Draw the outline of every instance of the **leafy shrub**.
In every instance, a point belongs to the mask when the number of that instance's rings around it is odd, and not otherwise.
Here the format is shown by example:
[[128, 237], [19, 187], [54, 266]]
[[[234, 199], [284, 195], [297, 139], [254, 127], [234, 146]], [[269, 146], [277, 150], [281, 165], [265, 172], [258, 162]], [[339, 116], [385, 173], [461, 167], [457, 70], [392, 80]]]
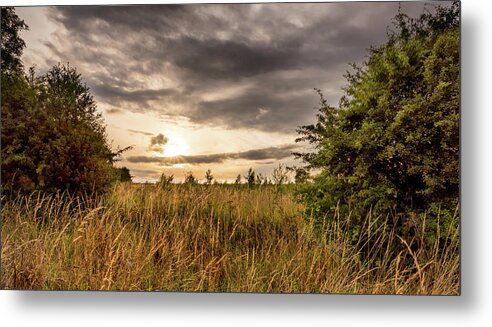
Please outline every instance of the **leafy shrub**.
[[114, 168], [115, 173], [116, 177], [116, 180], [122, 182], [131, 182], [132, 180], [132, 175], [130, 174], [130, 170], [126, 167], [122, 167], [118, 168]]
[[[320, 103], [316, 124], [299, 127], [299, 141], [306, 141], [314, 146], [315, 152], [295, 154], [306, 163], [308, 168], [320, 172], [313, 182], [302, 185], [300, 193], [307, 203], [309, 209], [320, 221], [332, 217], [335, 210], [342, 210], [363, 217], [370, 210], [391, 213], [394, 217], [398, 212], [425, 211], [435, 218], [436, 208], [440, 208], [440, 215], [452, 215], [455, 210], [459, 192], [459, 5], [455, 3], [449, 7], [437, 7], [434, 13], [426, 12], [417, 19], [412, 19], [400, 12], [395, 18], [396, 31], [389, 33], [387, 42], [383, 46], [370, 48], [368, 59], [362, 66], [352, 65], [354, 70], [346, 75], [348, 83], [338, 109], [329, 105], [319, 89]], [[354, 230], [361, 227], [363, 220], [352, 222]], [[404, 222], [396, 230], [404, 232]]]
[[58, 64], [50, 69], [45, 75], [37, 76], [31, 67], [29, 76], [25, 76], [20, 58], [25, 44], [17, 33], [28, 27], [17, 16], [12, 8], [2, 8], [2, 71], [1, 75], [2, 89], [1, 135], [2, 143], [1, 156], [2, 190], [7, 191], [14, 190], [31, 191], [35, 189], [47, 191], [67, 190], [73, 192], [97, 192], [104, 191], [116, 180], [130, 177], [128, 171], [115, 171], [113, 164], [116, 157], [128, 148], [112, 152], [108, 142], [104, 122], [89, 89], [83, 82], [80, 74], [73, 67]]

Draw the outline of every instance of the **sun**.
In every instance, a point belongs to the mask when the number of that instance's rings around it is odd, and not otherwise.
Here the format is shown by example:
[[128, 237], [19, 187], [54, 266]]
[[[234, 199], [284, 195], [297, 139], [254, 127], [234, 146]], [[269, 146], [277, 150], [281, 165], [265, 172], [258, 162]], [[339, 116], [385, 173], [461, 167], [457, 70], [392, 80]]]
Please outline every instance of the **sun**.
[[172, 137], [174, 138], [170, 138], [169, 143], [165, 144], [163, 149], [164, 153], [163, 152], [164, 157], [173, 157], [177, 156], [186, 155], [188, 154], [189, 147], [184, 140], [176, 137]]

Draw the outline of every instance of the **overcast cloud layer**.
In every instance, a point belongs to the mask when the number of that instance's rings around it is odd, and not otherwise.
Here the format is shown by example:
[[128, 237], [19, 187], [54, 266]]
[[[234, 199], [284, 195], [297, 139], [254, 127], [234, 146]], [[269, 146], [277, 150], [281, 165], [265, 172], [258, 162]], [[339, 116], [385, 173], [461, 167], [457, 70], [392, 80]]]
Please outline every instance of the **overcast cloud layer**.
[[[298, 125], [312, 121], [313, 113], [311, 109], [318, 103], [312, 88], [322, 88], [331, 104], [336, 105], [344, 82], [342, 77], [350, 62], [361, 62], [369, 45], [380, 45], [386, 37], [386, 28], [398, 9], [398, 3], [320, 3], [314, 4], [182, 5], [50, 7], [49, 19], [65, 28], [55, 33], [55, 38], [44, 43], [54, 55], [47, 63], [74, 61], [85, 72], [84, 76], [99, 101], [111, 107], [106, 112], [117, 114], [127, 110], [138, 112], [151, 110], [166, 116], [184, 116], [193, 123], [219, 125], [231, 128], [247, 128], [280, 132], [293, 132]], [[414, 15], [423, 12], [423, 3], [404, 3], [404, 11]]]
[[[90, 88], [110, 127], [110, 137], [123, 146], [136, 145], [122, 160], [140, 180], [159, 176], [162, 169], [199, 169], [211, 168], [224, 178], [237, 176], [236, 170], [253, 166], [267, 173], [280, 161], [291, 163], [297, 126], [314, 123], [319, 98], [312, 88], [320, 88], [329, 103], [336, 106], [342, 94], [341, 88], [345, 85], [344, 76], [351, 62], [363, 63], [369, 47], [384, 44], [392, 19], [398, 12], [399, 2], [350, 2], [342, 3], [189, 5], [105, 6], [29, 7], [23, 12], [35, 26], [29, 33], [24, 59], [27, 67], [35, 63], [41, 73], [60, 62], [76, 67]], [[421, 14], [425, 6], [432, 11], [433, 3], [403, 2], [402, 11], [414, 17]]]

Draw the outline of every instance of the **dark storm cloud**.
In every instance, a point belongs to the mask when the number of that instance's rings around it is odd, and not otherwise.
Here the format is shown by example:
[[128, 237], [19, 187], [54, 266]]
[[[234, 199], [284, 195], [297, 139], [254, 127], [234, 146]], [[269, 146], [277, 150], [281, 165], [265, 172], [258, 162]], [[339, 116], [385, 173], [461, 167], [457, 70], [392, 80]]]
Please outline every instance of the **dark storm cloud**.
[[146, 106], [148, 101], [152, 100], [156, 100], [160, 98], [174, 94], [174, 91], [170, 89], [159, 89], [155, 90], [149, 89], [130, 91], [123, 88], [110, 86], [111, 85], [98, 84], [100, 85], [93, 86], [91, 89], [95, 95], [104, 100], [115, 103], [128, 102], [140, 103]]
[[256, 129], [275, 131], [289, 131], [294, 133], [297, 125], [308, 123], [308, 119], [314, 114], [314, 110], [309, 110], [315, 106], [317, 99], [314, 90], [309, 90], [303, 93], [274, 92], [270, 89], [265, 88], [250, 90], [236, 97], [227, 99], [212, 101], [206, 101], [199, 103], [197, 109], [193, 113], [191, 120], [198, 123], [203, 123], [212, 122], [229, 126], [232, 128], [239, 128], [244, 127]]
[[[187, 6], [169, 4], [171, 5], [124, 5], [114, 6], [110, 5], [96, 6], [61, 6], [56, 8], [56, 12], [52, 13], [54, 17], [65, 25], [69, 29], [87, 28], [87, 22], [90, 22], [92, 26], [97, 27], [99, 26], [110, 27], [104, 24], [109, 24], [116, 29], [115, 34], [118, 30], [131, 31], [139, 30], [144, 32], [155, 31], [155, 27], [171, 27], [172, 25], [165, 23], [169, 19], [175, 20], [182, 16], [178, 13], [187, 11]], [[106, 33], [113, 35], [110, 30]]]
[[273, 46], [263, 43], [244, 43], [233, 40], [223, 40], [209, 39], [201, 40], [194, 38], [185, 38], [180, 41], [180, 47], [174, 47], [181, 50], [181, 55], [177, 56], [175, 63], [178, 67], [198, 77], [210, 79], [237, 79], [243, 77], [248, 77], [284, 69], [292, 69], [301, 66], [300, 55], [300, 43], [297, 41], [290, 44], [282, 44], [278, 46]]
[[[319, 100], [312, 90], [316, 86], [324, 91], [330, 104], [337, 105], [344, 82], [343, 76], [350, 62], [362, 63], [368, 47], [384, 43], [387, 29], [398, 9], [398, 2], [353, 2], [345, 3], [234, 5], [181, 5], [53, 7], [49, 18], [65, 27], [67, 40], [56, 47], [54, 41], [45, 44], [62, 62], [71, 61], [81, 65], [83, 74], [98, 100], [114, 107], [109, 110], [152, 111], [164, 115], [180, 115], [197, 124], [220, 125], [229, 128], [247, 128], [273, 132], [292, 133], [298, 125], [313, 121], [315, 112], [311, 109]], [[422, 13], [424, 4], [418, 2], [402, 3], [403, 10], [413, 16]], [[238, 87], [239, 91], [227, 93], [231, 87]], [[144, 84], [152, 79], [154, 88]]]
[[292, 152], [298, 147], [295, 145], [284, 145], [284, 146], [255, 149], [242, 152], [219, 153], [215, 154], [197, 155], [186, 156], [164, 157], [132, 156], [128, 157], [126, 160], [132, 163], [158, 163], [163, 166], [172, 166], [176, 164], [180, 164], [187, 163], [185, 164], [195, 165], [217, 163], [221, 163], [227, 160], [241, 160], [261, 161], [268, 160], [280, 160], [292, 156]]

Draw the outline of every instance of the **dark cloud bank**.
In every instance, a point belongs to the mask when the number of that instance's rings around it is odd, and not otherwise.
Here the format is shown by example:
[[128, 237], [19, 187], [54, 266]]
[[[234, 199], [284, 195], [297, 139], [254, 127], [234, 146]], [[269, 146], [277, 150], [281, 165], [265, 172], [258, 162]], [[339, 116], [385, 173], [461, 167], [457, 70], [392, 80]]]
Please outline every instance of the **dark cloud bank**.
[[295, 145], [284, 145], [284, 146], [255, 149], [241, 152], [219, 153], [215, 154], [195, 155], [186, 156], [164, 157], [136, 156], [131, 156], [126, 159], [128, 162], [135, 163], [157, 163], [163, 166], [172, 166], [176, 164], [185, 164], [183, 163], [194, 165], [218, 163], [221, 163], [227, 160], [240, 160], [238, 159], [255, 161], [274, 160], [281, 160], [292, 156], [292, 152], [298, 147]]
[[[60, 50], [50, 42], [46, 43], [62, 62], [82, 62], [84, 76], [99, 101], [113, 106], [108, 112], [118, 113], [124, 110], [139, 112], [153, 111], [163, 115], [182, 115], [193, 123], [223, 126], [229, 128], [247, 128], [272, 132], [293, 133], [296, 126], [311, 122], [314, 118], [313, 107], [317, 105], [318, 99], [312, 88], [322, 88], [330, 103], [336, 105], [341, 94], [340, 88], [345, 83], [342, 76], [348, 68], [348, 62], [363, 62], [367, 47], [381, 44], [386, 36], [386, 29], [398, 9], [398, 2], [347, 3], [224, 5], [83, 6], [51, 7], [50, 19], [64, 26], [69, 38]], [[414, 16], [423, 12], [424, 3], [407, 3], [402, 4], [404, 11]], [[165, 81], [156, 87], [145, 86], [141, 83], [145, 78]], [[228, 93], [223, 91], [236, 86], [236, 92]]]

